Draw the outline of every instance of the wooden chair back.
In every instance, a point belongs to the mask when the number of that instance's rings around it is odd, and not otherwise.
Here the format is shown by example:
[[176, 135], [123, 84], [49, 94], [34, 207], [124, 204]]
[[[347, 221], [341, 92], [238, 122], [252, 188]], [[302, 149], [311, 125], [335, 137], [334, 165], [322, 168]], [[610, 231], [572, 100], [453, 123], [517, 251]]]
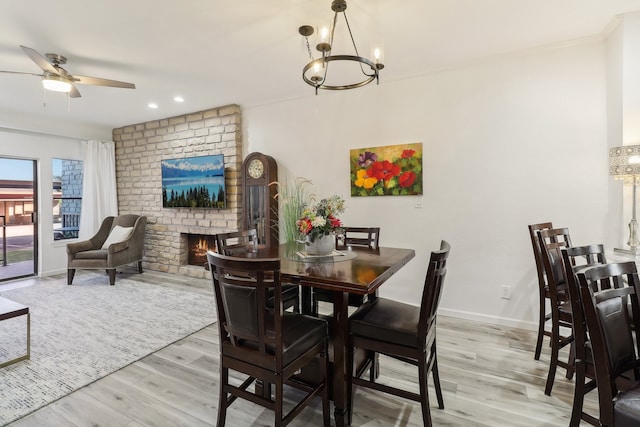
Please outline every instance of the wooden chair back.
[[576, 359], [584, 360], [586, 356], [585, 351], [585, 344], [588, 340], [582, 300], [577, 277], [577, 273], [584, 271], [588, 268], [598, 265], [606, 264], [605, 250], [603, 244], [594, 244], [585, 246], [562, 248], [561, 252], [564, 268], [565, 276], [564, 278], [571, 303], [574, 329], [574, 337], [576, 345]]
[[[625, 372], [633, 371], [635, 380], [639, 380], [640, 354], [640, 342], [634, 339], [634, 331], [640, 330], [640, 305], [638, 299], [640, 283], [635, 262], [607, 264], [590, 268], [578, 273], [578, 277], [586, 321], [590, 337], [596, 371], [600, 409], [600, 421], [603, 426], [614, 426], [614, 399], [618, 400], [619, 389], [616, 382]], [[640, 416], [636, 421], [640, 422]]]
[[561, 249], [572, 247], [570, 236], [568, 228], [558, 228], [556, 229], [547, 229], [538, 231], [539, 244], [541, 251], [548, 291], [553, 305], [558, 306], [562, 301], [558, 293], [566, 288], [564, 267], [562, 259]]
[[245, 230], [225, 233], [220, 233], [215, 236], [217, 252], [224, 255], [231, 256], [241, 253], [251, 252], [251, 250], [257, 246], [258, 241], [256, 229]]
[[445, 240], [441, 241], [440, 250], [431, 252], [429, 264], [425, 280], [421, 302], [420, 318], [418, 324], [418, 339], [424, 346], [429, 341], [428, 338], [431, 328], [435, 325], [437, 311], [441, 297], [445, 277], [447, 269], [446, 268], [447, 261], [450, 251], [450, 244]]
[[528, 228], [532, 245], [536, 267], [539, 287], [544, 294], [546, 286], [547, 285], [543, 260], [542, 255], [542, 250], [540, 246], [540, 242], [538, 236], [538, 231], [551, 229], [554, 227], [551, 222], [528, 225]]
[[[223, 348], [228, 341], [235, 347], [256, 350], [255, 358], [273, 358], [277, 366], [282, 366], [282, 319], [283, 309], [280, 276], [280, 259], [258, 259], [236, 258], [208, 251], [207, 258], [211, 268], [219, 322], [219, 330]], [[275, 299], [274, 310], [267, 310], [267, 301], [269, 289], [273, 289]], [[275, 335], [267, 335], [267, 327], [273, 325]], [[275, 349], [274, 354], [267, 354], [267, 348]]]
[[371, 249], [379, 249], [379, 243], [380, 227], [344, 227], [342, 236], [338, 240], [338, 246], [358, 246], [367, 247]]

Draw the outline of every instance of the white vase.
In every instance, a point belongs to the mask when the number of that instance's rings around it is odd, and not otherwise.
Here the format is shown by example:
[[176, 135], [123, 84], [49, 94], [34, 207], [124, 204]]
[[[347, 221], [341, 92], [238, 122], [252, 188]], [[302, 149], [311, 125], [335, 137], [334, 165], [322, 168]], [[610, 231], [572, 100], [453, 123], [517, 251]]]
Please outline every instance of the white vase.
[[329, 234], [315, 239], [313, 242], [309, 241], [305, 242], [306, 248], [306, 253], [310, 255], [327, 255], [331, 253], [335, 248], [335, 234]]

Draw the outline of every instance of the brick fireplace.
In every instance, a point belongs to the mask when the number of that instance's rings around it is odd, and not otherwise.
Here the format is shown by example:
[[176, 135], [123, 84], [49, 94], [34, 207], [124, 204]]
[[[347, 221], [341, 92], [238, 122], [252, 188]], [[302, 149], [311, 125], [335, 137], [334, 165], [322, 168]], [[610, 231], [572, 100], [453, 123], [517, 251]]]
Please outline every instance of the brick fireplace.
[[[116, 147], [116, 175], [119, 212], [123, 214], [132, 213], [146, 215], [148, 219], [145, 240], [143, 267], [150, 270], [184, 274], [193, 277], [208, 278], [210, 273], [203, 269], [200, 257], [193, 266], [189, 260], [189, 249], [188, 234], [212, 236], [218, 233], [238, 230], [241, 226], [241, 184], [240, 173], [242, 161], [241, 114], [239, 105], [231, 105], [204, 111], [114, 129], [113, 137]], [[225, 166], [227, 209], [178, 208], [162, 208], [161, 160], [171, 158], [190, 157], [223, 153]]]

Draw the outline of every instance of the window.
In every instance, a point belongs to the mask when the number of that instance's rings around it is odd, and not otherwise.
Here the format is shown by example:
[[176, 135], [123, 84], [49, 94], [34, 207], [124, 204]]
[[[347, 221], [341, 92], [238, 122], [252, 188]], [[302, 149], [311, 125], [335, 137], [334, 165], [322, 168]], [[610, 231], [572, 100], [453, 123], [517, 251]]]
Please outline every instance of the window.
[[58, 240], [69, 239], [78, 237], [82, 200], [83, 174], [83, 162], [79, 160], [52, 159], [53, 183], [53, 230], [54, 240]]

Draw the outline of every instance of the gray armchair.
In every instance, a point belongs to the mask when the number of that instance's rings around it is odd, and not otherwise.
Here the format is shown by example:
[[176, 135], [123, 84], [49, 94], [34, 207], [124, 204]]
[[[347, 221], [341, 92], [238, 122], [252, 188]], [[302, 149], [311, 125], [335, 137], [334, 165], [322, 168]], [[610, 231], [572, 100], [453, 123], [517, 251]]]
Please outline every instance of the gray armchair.
[[116, 268], [128, 264], [137, 262], [138, 272], [142, 274], [142, 263], [145, 229], [147, 220], [145, 216], [128, 214], [115, 217], [111, 216], [105, 219], [96, 235], [88, 240], [67, 244], [68, 264], [68, 285], [72, 284], [76, 269], [105, 269], [109, 276], [110, 285], [114, 285], [115, 281]]

